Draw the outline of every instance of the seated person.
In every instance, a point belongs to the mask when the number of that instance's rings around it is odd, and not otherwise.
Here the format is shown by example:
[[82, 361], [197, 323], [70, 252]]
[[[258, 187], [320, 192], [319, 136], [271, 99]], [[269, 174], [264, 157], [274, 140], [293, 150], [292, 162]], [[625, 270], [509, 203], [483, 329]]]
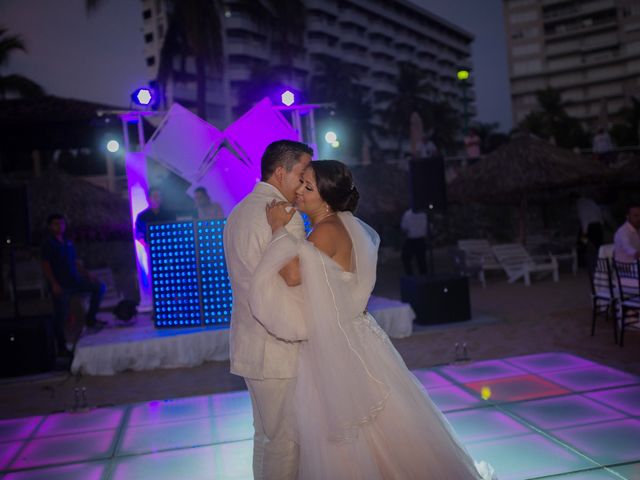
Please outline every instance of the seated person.
[[62, 214], [51, 214], [47, 221], [49, 232], [42, 246], [42, 266], [44, 275], [49, 285], [52, 295], [54, 311], [53, 322], [53, 328], [58, 350], [58, 355], [69, 356], [71, 352], [67, 349], [64, 328], [65, 323], [69, 310], [71, 295], [86, 293], [90, 294], [90, 305], [86, 317], [86, 331], [92, 333], [96, 333], [101, 329], [104, 323], [97, 320], [96, 315], [105, 291], [105, 286], [83, 267], [82, 263], [77, 259], [74, 244], [65, 237], [66, 223]]
[[148, 244], [148, 240], [147, 236], [148, 230], [148, 226], [150, 223], [166, 221], [172, 221], [176, 220], [175, 214], [165, 209], [162, 203], [163, 203], [162, 193], [158, 187], [152, 187], [148, 190], [147, 197], [149, 207], [138, 214], [135, 224], [136, 238], [142, 241], [146, 244]]
[[220, 204], [211, 201], [207, 191], [204, 187], [197, 187], [194, 192], [194, 200], [196, 208], [194, 212], [194, 219], [221, 219], [226, 218]]
[[635, 202], [628, 205], [626, 216], [626, 221], [616, 232], [614, 238], [614, 257], [616, 261], [629, 263], [637, 261], [640, 257], [640, 202]]

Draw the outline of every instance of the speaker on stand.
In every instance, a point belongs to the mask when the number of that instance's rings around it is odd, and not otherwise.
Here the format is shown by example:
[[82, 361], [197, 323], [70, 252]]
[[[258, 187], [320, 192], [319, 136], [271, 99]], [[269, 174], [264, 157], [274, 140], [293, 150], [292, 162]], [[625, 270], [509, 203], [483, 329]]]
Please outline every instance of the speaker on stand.
[[416, 323], [424, 324], [455, 322], [469, 320], [471, 316], [470, 300], [468, 288], [468, 279], [454, 274], [442, 273], [436, 275], [434, 266], [432, 217], [434, 213], [445, 213], [447, 209], [447, 198], [444, 161], [442, 156], [412, 160], [409, 165], [410, 185], [410, 205], [415, 212], [427, 212], [427, 251], [429, 262], [429, 276], [406, 276], [401, 278], [401, 300], [410, 303], [416, 314]]
[[445, 212], [447, 205], [446, 186], [444, 164], [444, 158], [441, 156], [411, 160], [409, 164], [410, 194], [410, 203], [411, 209], [415, 212], [425, 212], [427, 216], [427, 253], [429, 261], [429, 270], [430, 274], [434, 274], [433, 242], [432, 215], [436, 212]]
[[55, 356], [55, 351], [51, 326], [51, 318], [47, 316], [22, 316], [19, 309], [16, 270], [16, 259], [15, 250], [18, 245], [28, 246], [31, 242], [31, 235], [28, 204], [28, 190], [25, 186], [0, 187], [0, 204], [12, 206], [4, 212], [3, 220], [0, 224], [0, 238], [4, 247], [8, 250], [11, 288], [13, 292], [13, 318], [0, 319], [0, 377], [20, 375], [48, 371], [52, 368]]

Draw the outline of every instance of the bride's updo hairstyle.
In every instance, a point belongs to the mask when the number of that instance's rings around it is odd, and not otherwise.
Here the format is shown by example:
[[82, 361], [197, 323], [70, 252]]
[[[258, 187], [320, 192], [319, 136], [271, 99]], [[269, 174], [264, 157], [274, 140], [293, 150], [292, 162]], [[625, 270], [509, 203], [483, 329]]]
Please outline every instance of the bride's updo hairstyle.
[[332, 210], [337, 212], [344, 211], [355, 212], [359, 198], [359, 193], [354, 183], [351, 171], [341, 162], [334, 160], [318, 160], [311, 162], [310, 166], [314, 171], [319, 194]]

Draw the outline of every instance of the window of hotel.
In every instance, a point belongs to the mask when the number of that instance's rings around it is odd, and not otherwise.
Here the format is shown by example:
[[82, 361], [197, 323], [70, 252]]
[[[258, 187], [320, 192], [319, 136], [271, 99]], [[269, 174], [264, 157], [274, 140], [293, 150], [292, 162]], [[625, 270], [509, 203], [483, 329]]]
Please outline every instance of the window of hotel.
[[153, 33], [146, 33], [144, 37], [145, 43], [151, 43], [153, 40]]
[[142, 15], [144, 20], [147, 20], [151, 18], [152, 14], [151, 10], [149, 9], [147, 9], [143, 11]]
[[540, 72], [542, 69], [542, 61], [538, 59], [526, 61], [518, 62], [514, 62], [513, 67], [513, 72], [515, 75], [519, 75]]
[[531, 27], [527, 28], [518, 30], [514, 30], [511, 35], [512, 39], [520, 39], [538, 37], [540, 33], [539, 29], [536, 27]]
[[531, 10], [523, 12], [511, 14], [509, 18], [511, 24], [515, 24], [527, 22], [536, 20], [538, 18], [538, 14], [537, 10]]
[[514, 57], [518, 57], [538, 53], [541, 51], [540, 44], [538, 43], [529, 43], [531, 44], [519, 45], [513, 46], [512, 50], [512, 54]]
[[153, 56], [146, 58], [146, 62], [147, 66], [151, 66], [155, 65], [155, 57]]

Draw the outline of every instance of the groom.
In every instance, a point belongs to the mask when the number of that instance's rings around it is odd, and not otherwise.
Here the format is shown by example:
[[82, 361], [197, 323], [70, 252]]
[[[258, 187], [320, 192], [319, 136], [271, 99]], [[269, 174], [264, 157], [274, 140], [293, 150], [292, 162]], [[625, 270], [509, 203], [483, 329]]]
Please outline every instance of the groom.
[[[231, 373], [244, 377], [252, 400], [255, 433], [254, 442], [253, 471], [255, 479], [296, 479], [298, 464], [298, 450], [295, 421], [293, 413], [293, 397], [298, 366], [298, 353], [299, 343], [280, 340], [268, 332], [251, 314], [248, 299], [252, 276], [272, 238], [272, 232], [267, 220], [265, 211], [266, 205], [274, 200], [293, 203], [304, 170], [310, 162], [313, 151], [305, 144], [288, 140], [280, 140], [270, 144], [264, 152], [261, 162], [261, 180], [250, 194], [235, 207], [229, 216], [224, 231], [224, 248], [227, 266], [233, 291], [233, 305], [230, 338]], [[285, 228], [299, 239], [304, 239], [304, 224], [297, 211]]]

